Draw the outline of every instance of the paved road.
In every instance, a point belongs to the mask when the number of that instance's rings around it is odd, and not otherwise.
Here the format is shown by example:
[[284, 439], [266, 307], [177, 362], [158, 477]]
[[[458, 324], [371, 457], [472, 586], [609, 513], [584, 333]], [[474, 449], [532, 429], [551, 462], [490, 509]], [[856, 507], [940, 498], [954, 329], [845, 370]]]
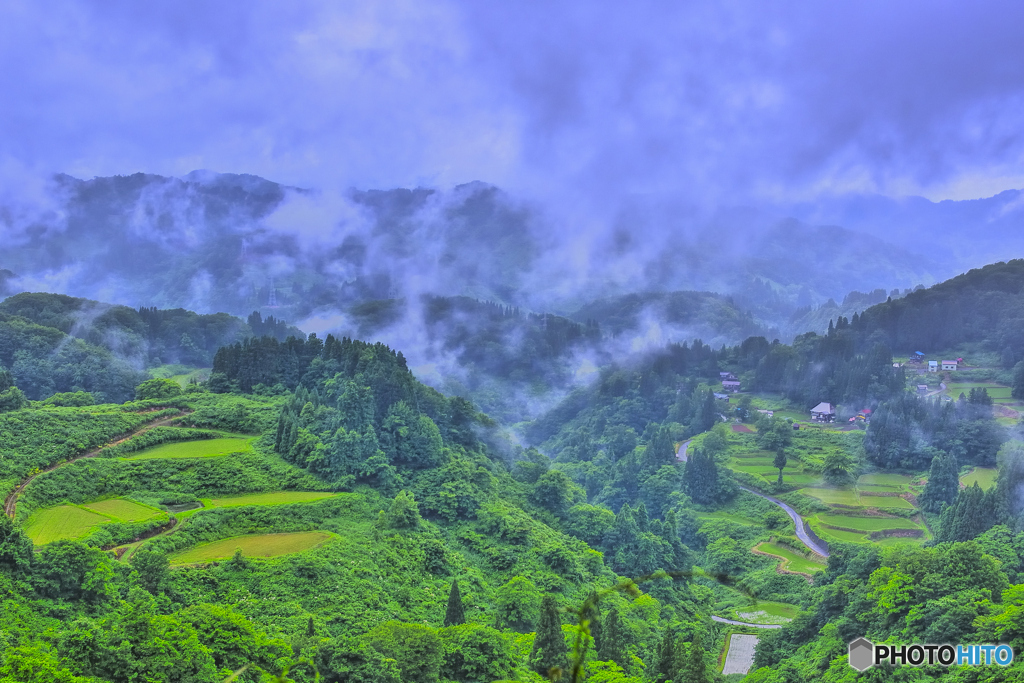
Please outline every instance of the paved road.
[[688, 447], [692, 441], [692, 439], [689, 439], [681, 444], [677, 450], [676, 457], [682, 462], [687, 462], [687, 451]]
[[805, 546], [813, 552], [818, 554], [825, 558], [829, 557], [828, 551], [810, 538], [806, 531], [805, 523], [792, 507], [773, 497], [766, 495], [745, 487], [741, 486], [742, 489], [752, 493], [769, 501], [782, 508], [794, 522], [797, 536]]
[[721, 623], [757, 628], [772, 629], [776, 629], [781, 628], [781, 625], [777, 625], [756, 624], [733, 620], [713, 615], [711, 620]]
[[757, 636], [741, 634], [733, 634], [730, 639], [729, 648], [722, 671], [722, 675], [737, 674], [747, 674], [753, 665], [755, 650], [759, 640]]

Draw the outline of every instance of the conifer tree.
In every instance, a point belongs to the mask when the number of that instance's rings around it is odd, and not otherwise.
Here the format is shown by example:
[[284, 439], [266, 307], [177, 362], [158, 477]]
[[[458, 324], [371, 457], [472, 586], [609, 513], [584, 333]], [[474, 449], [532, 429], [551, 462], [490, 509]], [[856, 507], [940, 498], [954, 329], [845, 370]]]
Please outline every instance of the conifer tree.
[[557, 602], [552, 594], [546, 594], [542, 600], [540, 620], [538, 626], [530, 659], [531, 666], [535, 672], [543, 676], [559, 680], [568, 669], [568, 652], [563, 635]]
[[678, 666], [677, 657], [675, 646], [676, 636], [670, 632], [666, 631], [663, 637], [658, 654], [658, 664], [655, 673], [655, 679], [656, 683], [663, 683], [666, 681], [675, 679]]
[[943, 506], [954, 501], [958, 492], [959, 486], [958, 469], [953, 455], [939, 454], [932, 459], [929, 475], [924, 491], [921, 497], [921, 505], [924, 510], [936, 513], [941, 512]]
[[777, 485], [782, 487], [783, 481], [783, 471], [787, 464], [788, 458], [784, 447], [780, 446], [776, 451], [776, 454], [773, 461], [773, 465], [779, 470]]
[[460, 625], [466, 623], [460, 592], [457, 580], [453, 580], [447, 604], [444, 622], [445, 627]]
[[695, 634], [693, 640], [687, 649], [686, 655], [678, 672], [674, 680], [678, 683], [710, 683], [711, 679], [706, 668], [703, 645], [699, 634]]
[[611, 661], [626, 669], [628, 662], [628, 654], [626, 649], [624, 628], [618, 610], [613, 607], [609, 613], [605, 622], [602, 634], [602, 645], [598, 652], [598, 658], [602, 661]]
[[595, 651], [599, 651], [602, 643], [602, 626], [598, 594], [592, 590], [586, 601], [589, 610], [585, 616], [589, 619], [589, 627], [591, 636], [594, 642], [594, 647]]

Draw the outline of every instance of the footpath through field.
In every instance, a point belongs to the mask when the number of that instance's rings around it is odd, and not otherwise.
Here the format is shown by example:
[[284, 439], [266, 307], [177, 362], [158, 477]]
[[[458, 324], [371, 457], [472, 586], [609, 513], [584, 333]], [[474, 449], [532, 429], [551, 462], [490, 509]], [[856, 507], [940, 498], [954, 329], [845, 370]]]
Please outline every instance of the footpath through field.
[[805, 546], [813, 552], [825, 558], [829, 558], [829, 552], [817, 542], [811, 538], [807, 531], [804, 520], [800, 516], [794, 509], [785, 503], [773, 497], [758, 492], [744, 486], [740, 486], [740, 488], [753, 494], [763, 498], [773, 503], [783, 509], [794, 522], [797, 536]]
[[156, 427], [169, 425], [172, 421], [189, 411], [180, 411], [178, 415], [175, 415], [144, 424], [114, 441], [93, 450], [60, 463], [55, 464], [32, 475], [22, 482], [6, 499], [4, 505], [4, 512], [11, 520], [15, 518], [17, 502], [19, 497], [25, 489], [36, 477], [83, 459], [94, 457], [104, 450], [124, 442], [131, 438]]

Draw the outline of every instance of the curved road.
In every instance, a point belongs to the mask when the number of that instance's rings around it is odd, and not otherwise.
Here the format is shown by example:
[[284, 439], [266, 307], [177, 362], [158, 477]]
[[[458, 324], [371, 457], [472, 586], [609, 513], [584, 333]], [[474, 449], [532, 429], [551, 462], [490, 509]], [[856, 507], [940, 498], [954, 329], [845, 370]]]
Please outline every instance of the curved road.
[[689, 446], [693, 439], [692, 438], [680, 444], [679, 448], [677, 449], [676, 456], [678, 460], [685, 463], [687, 460], [687, 450]]
[[753, 494], [763, 498], [782, 508], [794, 522], [797, 536], [805, 546], [813, 552], [818, 554], [825, 558], [829, 557], [828, 551], [813, 540], [810, 537], [807, 533], [805, 524], [803, 520], [795, 510], [783, 502], [773, 497], [758, 492], [740, 485], [740, 488]]
[[728, 624], [755, 628], [774, 629], [778, 629], [782, 627], [781, 625], [756, 624], [744, 622], [728, 619], [713, 615], [711, 619], [716, 622]]

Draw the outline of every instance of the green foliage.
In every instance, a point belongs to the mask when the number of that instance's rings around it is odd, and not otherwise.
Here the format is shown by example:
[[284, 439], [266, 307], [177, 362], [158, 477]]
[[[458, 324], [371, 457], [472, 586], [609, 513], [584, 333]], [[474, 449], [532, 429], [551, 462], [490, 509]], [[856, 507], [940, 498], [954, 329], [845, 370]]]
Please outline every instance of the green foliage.
[[82, 407], [91, 406], [96, 404], [95, 398], [91, 393], [82, 391], [77, 392], [57, 393], [43, 401], [43, 405], [58, 407]]
[[954, 457], [950, 455], [939, 454], [932, 459], [927, 482], [924, 490], [919, 500], [922, 508], [928, 512], [939, 513], [945, 505], [953, 503], [957, 496], [959, 489], [959, 478], [958, 469]]
[[395, 661], [398, 665], [403, 683], [436, 683], [439, 678], [440, 669], [444, 654], [441, 639], [435, 629], [421, 624], [413, 624], [391, 621], [380, 625], [368, 633], [364, 638], [368, 645], [382, 655]]
[[569, 667], [566, 644], [563, 636], [558, 606], [555, 597], [547, 593], [543, 598], [540, 609], [540, 617], [532, 651], [530, 655], [530, 664], [532, 669], [539, 674], [556, 681], [562, 679]]
[[494, 601], [497, 613], [497, 622], [503, 626], [519, 632], [531, 632], [540, 617], [542, 594], [532, 581], [525, 577], [516, 576], [495, 591]]
[[443, 658], [440, 671], [441, 679], [469, 683], [502, 680], [509, 677], [518, 663], [518, 658], [512, 639], [509, 635], [492, 628], [478, 624], [462, 624], [449, 626], [439, 631], [443, 652]]
[[151, 379], [141, 383], [135, 389], [135, 400], [164, 399], [174, 398], [182, 394], [182, 390], [179, 384], [169, 379], [156, 379]]
[[452, 586], [449, 595], [446, 607], [444, 622], [445, 627], [464, 625], [466, 621], [460, 593], [457, 580], [452, 582]]

